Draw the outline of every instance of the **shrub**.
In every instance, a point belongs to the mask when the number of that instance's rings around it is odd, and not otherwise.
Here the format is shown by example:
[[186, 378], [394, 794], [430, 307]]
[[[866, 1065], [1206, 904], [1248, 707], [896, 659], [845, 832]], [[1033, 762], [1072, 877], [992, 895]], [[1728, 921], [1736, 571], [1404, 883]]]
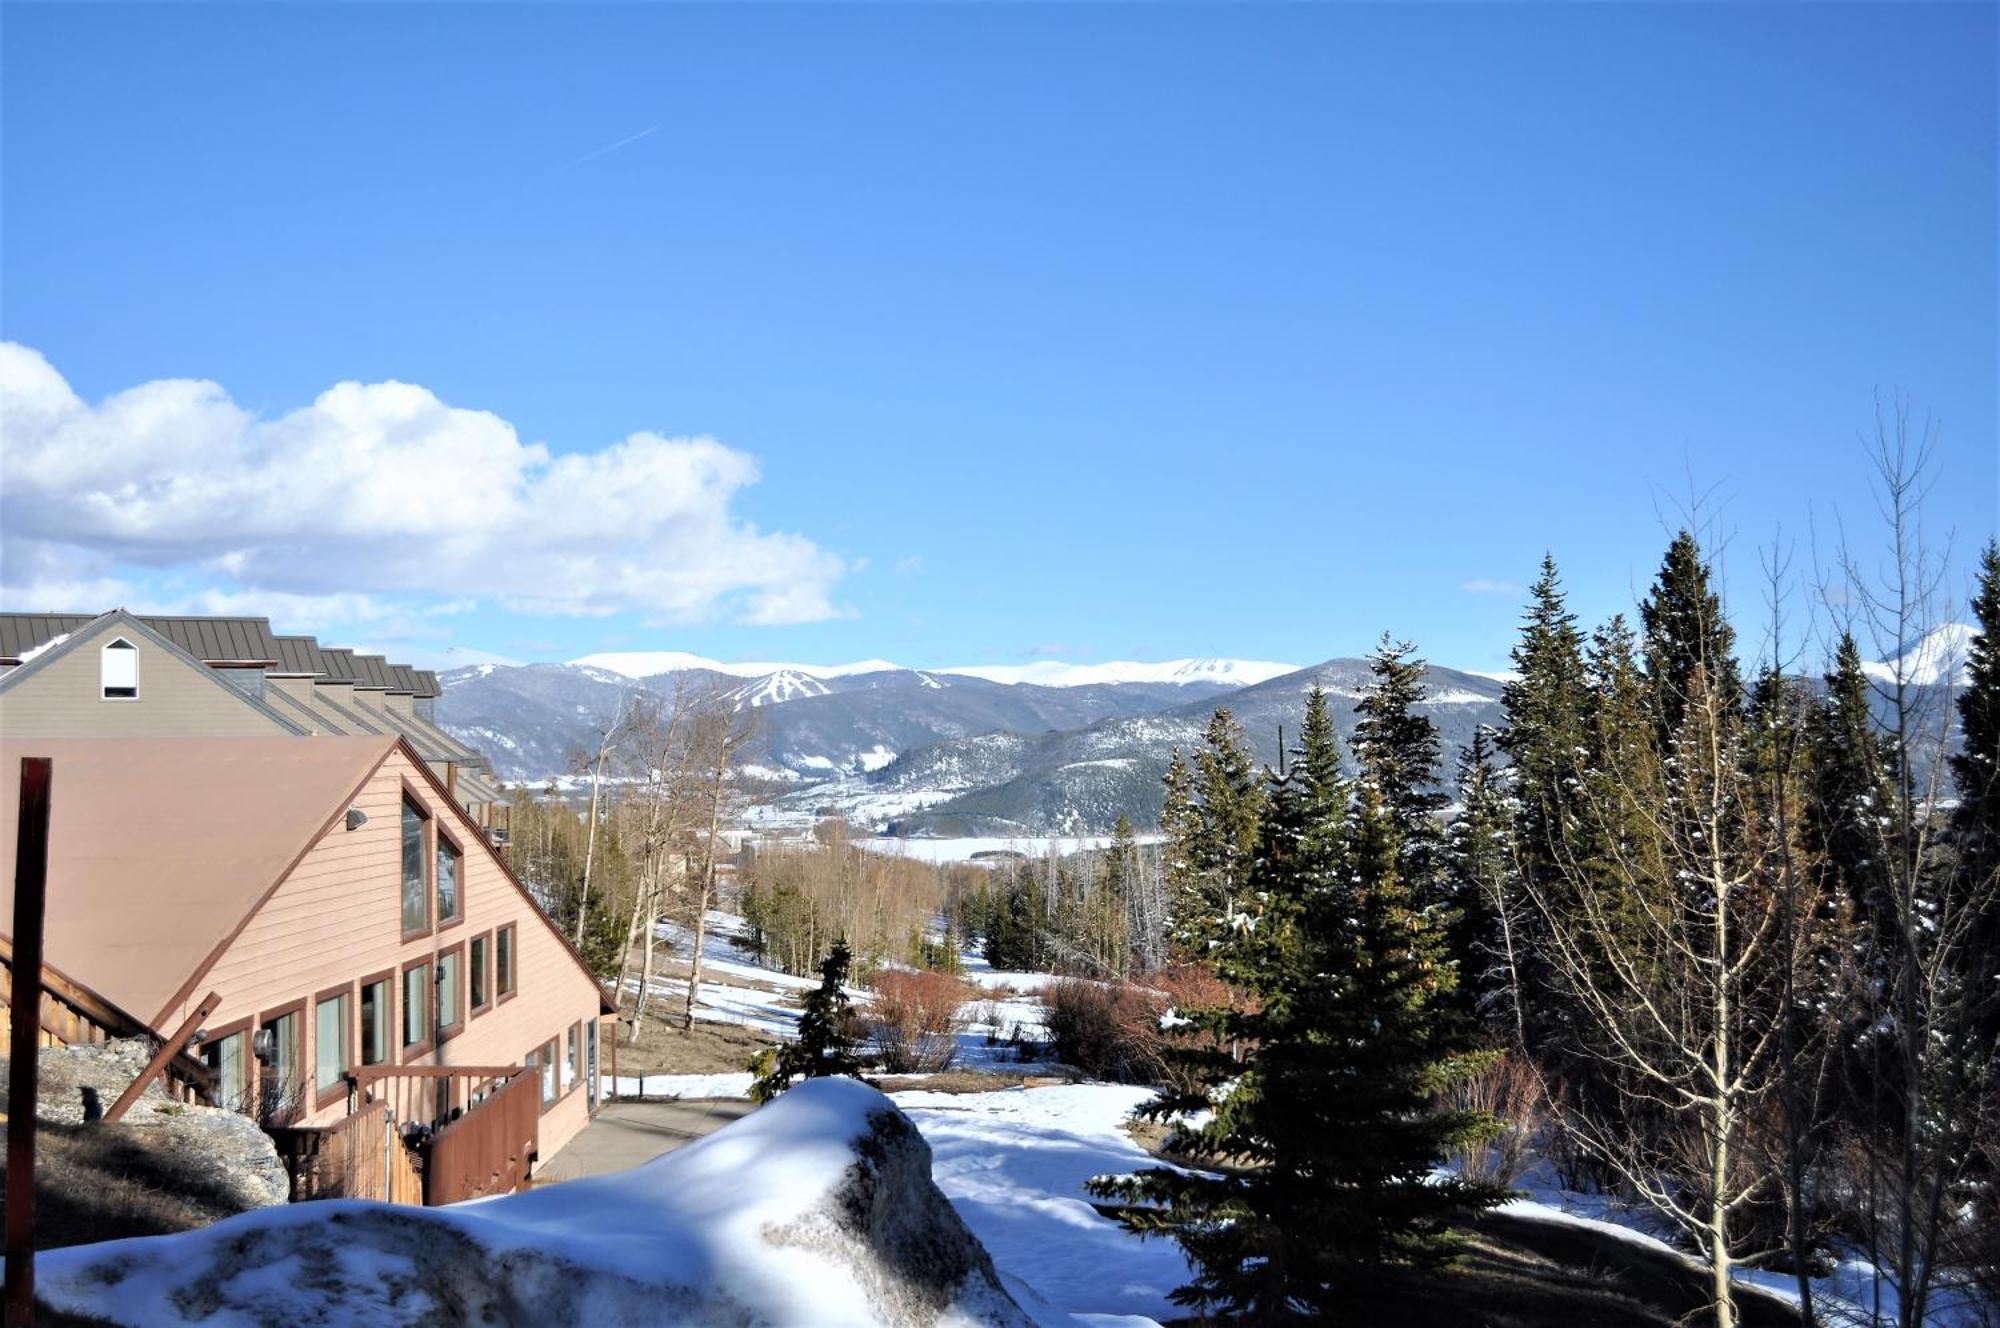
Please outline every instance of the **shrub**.
[[1216, 1010], [1240, 1005], [1240, 1000], [1211, 970], [1190, 965], [1158, 971], [1121, 984], [1062, 978], [1042, 990], [1046, 1024], [1057, 1058], [1103, 1080], [1181, 1086], [1180, 1079], [1189, 1073], [1175, 1053], [1186, 1049], [1225, 1050], [1225, 1037], [1177, 1013]]
[[967, 984], [950, 974], [937, 971], [884, 970], [876, 974], [873, 983], [875, 995], [861, 1016], [868, 1035], [890, 1073], [929, 1073], [947, 1069], [956, 1056], [959, 1036], [970, 1024], [967, 1004], [973, 992]]
[[1509, 1186], [1521, 1175], [1537, 1142], [1541, 1140], [1549, 1124], [1549, 1107], [1534, 1067], [1516, 1055], [1499, 1054], [1480, 1073], [1459, 1079], [1437, 1100], [1441, 1107], [1489, 1114], [1498, 1120], [1500, 1129], [1493, 1135], [1470, 1145], [1455, 1157], [1466, 1179]]

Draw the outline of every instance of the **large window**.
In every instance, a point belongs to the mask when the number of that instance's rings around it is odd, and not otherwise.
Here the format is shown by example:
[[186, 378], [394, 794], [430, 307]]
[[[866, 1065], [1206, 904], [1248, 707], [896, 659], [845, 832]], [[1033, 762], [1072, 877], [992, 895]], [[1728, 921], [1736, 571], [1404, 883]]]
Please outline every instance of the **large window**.
[[385, 977], [362, 984], [360, 1010], [360, 1061], [363, 1066], [385, 1064], [390, 1058], [392, 1019], [392, 979]]
[[342, 1085], [350, 1067], [350, 996], [345, 991], [319, 998], [315, 1006], [315, 1089], [323, 1095]]
[[216, 1105], [228, 1110], [248, 1112], [251, 1105], [252, 1082], [250, 1048], [250, 1034], [246, 1026], [233, 1032], [212, 1038], [201, 1047], [203, 1060], [215, 1073]]
[[139, 696], [138, 649], [122, 637], [103, 646], [100, 655], [101, 692], [104, 699], [135, 699]]
[[437, 1022], [440, 1038], [456, 1031], [462, 1020], [462, 953], [455, 949], [439, 955], [437, 979]]
[[284, 1122], [296, 1117], [304, 1097], [303, 1030], [303, 1007], [265, 1017], [258, 1036], [260, 1044], [256, 1049], [261, 1064], [259, 1105], [261, 1118], [267, 1122]]
[[580, 1074], [581, 1054], [580, 1026], [572, 1025], [567, 1031], [564, 1057], [562, 1061], [560, 1089], [565, 1094], [573, 1089]]
[[403, 1015], [402, 1022], [402, 1042], [405, 1050], [426, 1045], [430, 1039], [431, 994], [431, 967], [427, 962], [410, 966], [403, 971], [402, 990]]
[[538, 1049], [537, 1058], [541, 1074], [541, 1088], [542, 1104], [545, 1109], [556, 1101], [559, 1095], [558, 1084], [558, 1041], [552, 1040]]
[[440, 832], [437, 836], [436, 867], [437, 925], [441, 927], [462, 920], [461, 878], [462, 856], [457, 847]]
[[601, 1086], [599, 1067], [599, 1045], [600, 1021], [594, 1018], [585, 1024], [586, 1050], [585, 1079], [589, 1108], [593, 1113], [598, 1109]]
[[509, 924], [495, 932], [495, 988], [498, 998], [505, 999], [513, 995], [516, 989], [515, 954], [515, 925]]
[[412, 802], [406, 799], [402, 805], [402, 874], [401, 907], [402, 928], [405, 935], [421, 933], [429, 929], [429, 895], [426, 871], [426, 815]]

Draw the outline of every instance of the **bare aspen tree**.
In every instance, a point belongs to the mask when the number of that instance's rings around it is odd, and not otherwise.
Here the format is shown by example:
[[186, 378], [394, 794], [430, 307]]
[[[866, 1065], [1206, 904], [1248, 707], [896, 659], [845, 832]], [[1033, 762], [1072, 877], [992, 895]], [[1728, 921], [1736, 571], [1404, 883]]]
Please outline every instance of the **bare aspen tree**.
[[[1993, 1077], [1994, 1048], [1981, 1042], [1982, 1014], [1995, 997], [1989, 975], [1972, 972], [1979, 930], [2000, 903], [2000, 887], [1991, 874], [1965, 871], [1961, 846], [1945, 834], [1952, 713], [1952, 670], [1933, 678], [1938, 662], [1919, 657], [1935, 631], [1948, 568], [1948, 552], [1927, 540], [1922, 503], [1935, 474], [1936, 423], [1913, 424], [1906, 397], [1879, 402], [1873, 433], [1863, 441], [1874, 470], [1886, 546], [1879, 556], [1859, 554], [1843, 540], [1827, 597], [1887, 665], [1876, 684], [1895, 790], [1885, 814], [1871, 820], [1886, 878], [1880, 899], [1868, 902], [1863, 962], [1882, 992], [1860, 1099], [1867, 1104], [1862, 1150], [1866, 1237], [1896, 1296], [1892, 1323], [1908, 1328], [1923, 1324], [1937, 1299], [1962, 1196], [2000, 1115]], [[1881, 1318], [1888, 1307], [1878, 1285], [1873, 1308]]]
[[692, 1029], [702, 975], [707, 913], [714, 898], [718, 847], [731, 776], [738, 757], [756, 736], [755, 709], [735, 709], [721, 695], [711, 695], [698, 702], [689, 722], [690, 767], [699, 790], [699, 815], [705, 816], [706, 831], [698, 840], [701, 858], [698, 871], [690, 861], [687, 882], [690, 898], [692, 939], [688, 985], [682, 1021], [683, 1030]]
[[599, 730], [596, 752], [588, 767], [591, 789], [588, 818], [588, 831], [573, 941], [581, 946], [585, 935], [589, 909], [591, 884], [600, 814], [600, 797], [605, 764], [619, 741], [633, 700], [633, 694], [629, 691], [621, 694], [618, 707], [609, 721]]

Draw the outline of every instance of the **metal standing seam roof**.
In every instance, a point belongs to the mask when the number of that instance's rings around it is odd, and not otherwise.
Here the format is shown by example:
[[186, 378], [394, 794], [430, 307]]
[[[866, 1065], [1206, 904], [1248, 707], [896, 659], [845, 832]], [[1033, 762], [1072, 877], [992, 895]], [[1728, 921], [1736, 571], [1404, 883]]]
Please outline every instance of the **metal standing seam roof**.
[[422, 693], [422, 688], [414, 670], [403, 664], [389, 663], [384, 666], [392, 679], [392, 691], [416, 695]]
[[351, 656], [357, 675], [355, 679], [358, 686], [388, 690], [395, 689], [395, 683], [389, 673], [387, 662], [382, 656], [357, 654]]
[[310, 636], [278, 635], [273, 638], [277, 648], [279, 671], [288, 674], [321, 676], [327, 673], [327, 667], [322, 650], [315, 638]]
[[[49, 963], [144, 1019], [156, 1019], [185, 982], [234, 931], [394, 748], [393, 737], [326, 737], [311, 741], [247, 738], [21, 740], [0, 744], [0, 800], [11, 806], [18, 798], [20, 754], [50, 756], [55, 764], [45, 947]], [[0, 916], [10, 919], [17, 829], [13, 816], [0, 818]]]
[[[137, 615], [132, 616], [194, 658], [205, 663], [275, 663], [279, 661], [278, 649], [267, 619]], [[100, 614], [8, 614], [0, 614], [0, 658], [16, 659], [62, 635], [71, 634], [104, 616]]]
[[361, 680], [353, 650], [343, 648], [320, 647], [320, 656], [326, 666], [326, 676], [335, 681], [357, 682]]
[[443, 696], [443, 689], [435, 670], [414, 670], [421, 689], [416, 694], [421, 698], [436, 698]]
[[0, 613], [0, 658], [15, 660], [59, 637], [73, 633], [92, 622], [102, 615], [88, 615], [49, 613]]

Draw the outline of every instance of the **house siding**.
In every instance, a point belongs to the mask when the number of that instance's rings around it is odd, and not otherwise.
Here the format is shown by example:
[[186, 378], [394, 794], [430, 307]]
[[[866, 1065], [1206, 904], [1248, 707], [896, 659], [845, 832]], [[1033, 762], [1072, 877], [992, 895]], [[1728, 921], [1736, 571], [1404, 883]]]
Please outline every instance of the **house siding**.
[[[114, 621], [78, 636], [73, 649], [13, 683], [0, 696], [0, 738], [181, 737], [233, 737], [292, 736], [281, 724], [245, 701], [242, 694], [219, 682], [205, 666], [192, 664]], [[139, 694], [137, 698], [108, 700], [102, 696], [99, 648], [122, 635], [137, 648], [139, 657]]]
[[[302, 857], [181, 1003], [160, 1014], [157, 1026], [172, 1027], [209, 991], [220, 993], [222, 1003], [207, 1022], [218, 1028], [344, 985], [356, 995], [349, 1003], [351, 1047], [359, 1017], [358, 984], [362, 977], [415, 962], [432, 962], [439, 952], [512, 923], [516, 937], [516, 995], [479, 1013], [464, 1012], [462, 1030], [434, 1049], [396, 1061], [416, 1065], [518, 1065], [543, 1042], [563, 1038], [570, 1026], [595, 1021], [600, 1014], [600, 990], [495, 860], [472, 821], [433, 788], [401, 749], [392, 752], [354, 801], [368, 821], [352, 832], [338, 819]], [[422, 938], [403, 940], [400, 917], [400, 819], [405, 788], [462, 847], [462, 921]], [[548, 1158], [588, 1122], [587, 1096], [580, 1083], [546, 1111], [541, 1120], [540, 1155]], [[347, 1114], [344, 1099], [302, 1115], [299, 1124], [326, 1125]], [[315, 1020], [307, 1018], [304, 1063], [309, 1076], [314, 1062]], [[393, 984], [396, 1021], [401, 1017], [401, 982]]]

